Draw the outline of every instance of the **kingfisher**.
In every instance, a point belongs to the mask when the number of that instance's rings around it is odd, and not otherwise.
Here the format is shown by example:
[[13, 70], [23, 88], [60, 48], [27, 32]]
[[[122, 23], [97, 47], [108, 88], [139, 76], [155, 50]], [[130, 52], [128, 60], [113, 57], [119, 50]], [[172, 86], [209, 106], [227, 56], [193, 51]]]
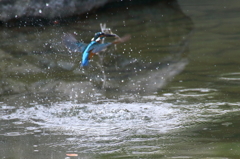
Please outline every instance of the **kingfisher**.
[[[71, 34], [64, 34], [63, 38], [62, 36], [62, 41], [66, 48], [72, 52], [81, 52], [82, 54], [82, 61], [80, 66], [83, 67], [88, 66], [89, 62], [89, 61], [92, 57], [94, 55], [98, 53], [103, 50], [109, 46], [113, 44], [117, 44], [118, 43], [127, 41], [130, 37], [131, 36], [127, 35], [121, 38], [118, 35], [114, 34], [110, 34], [102, 32], [97, 32], [91, 40], [92, 41], [88, 44], [77, 41], [75, 37]], [[107, 37], [113, 37], [118, 38], [112, 42], [104, 43], [101, 42]]]

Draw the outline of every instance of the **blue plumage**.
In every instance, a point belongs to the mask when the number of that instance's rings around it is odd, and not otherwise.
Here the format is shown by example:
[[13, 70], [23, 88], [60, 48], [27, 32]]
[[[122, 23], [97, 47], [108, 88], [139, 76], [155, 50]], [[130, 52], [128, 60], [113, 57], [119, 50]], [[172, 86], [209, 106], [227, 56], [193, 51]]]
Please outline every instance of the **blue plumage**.
[[[101, 32], [97, 32], [90, 43], [88, 44], [82, 43], [77, 41], [73, 35], [69, 34], [64, 34], [63, 38], [62, 36], [62, 41], [63, 43], [67, 48], [69, 50], [72, 52], [79, 52], [83, 53], [82, 56], [82, 60], [81, 67], [88, 66], [89, 61], [93, 55], [103, 50], [107, 47], [112, 44], [117, 44], [115, 43], [123, 42], [129, 39], [130, 37], [131, 36], [126, 36], [123, 38], [122, 39], [120, 38], [115, 34], [108, 34]], [[102, 41], [105, 37], [113, 37], [118, 38], [118, 39], [110, 43], [101, 43]]]
[[82, 66], [87, 66], [90, 58], [89, 59], [90, 52], [91, 50], [89, 49], [93, 48], [93, 45], [97, 43], [96, 41], [92, 41], [86, 48], [84, 51], [82, 55], [82, 61], [81, 66], [84, 67]]

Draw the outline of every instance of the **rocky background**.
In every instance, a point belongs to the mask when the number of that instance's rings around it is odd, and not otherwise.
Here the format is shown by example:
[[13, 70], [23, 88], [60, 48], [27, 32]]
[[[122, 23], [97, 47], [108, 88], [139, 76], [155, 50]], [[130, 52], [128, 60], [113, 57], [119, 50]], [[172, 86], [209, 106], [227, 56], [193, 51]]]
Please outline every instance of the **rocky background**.
[[89, 11], [93, 9], [93, 8], [97, 8], [109, 2], [110, 2], [115, 0], [1, 0], [0, 3], [0, 20], [3, 21], [7, 21], [11, 19], [24, 17], [29, 16], [33, 17], [32, 16], [45, 18], [49, 18], [62, 17], [69, 16], [75, 14], [81, 14]]
[[[48, 19], [59, 18], [63, 18], [68, 16], [79, 15], [89, 12], [90, 12], [98, 8], [110, 3], [118, 3], [118, 5], [124, 4], [125, 2], [130, 0], [123, 1], [121, 0], [0, 0], [0, 21], [3, 23], [12, 20], [19, 19], [23, 19], [27, 17], [31, 17]], [[145, 2], [148, 3], [152, 1], [157, 1], [155, 0], [147, 0], [149, 1], [143, 0], [140, 1], [136, 0], [132, 0], [132, 3], [139, 3], [144, 4]]]

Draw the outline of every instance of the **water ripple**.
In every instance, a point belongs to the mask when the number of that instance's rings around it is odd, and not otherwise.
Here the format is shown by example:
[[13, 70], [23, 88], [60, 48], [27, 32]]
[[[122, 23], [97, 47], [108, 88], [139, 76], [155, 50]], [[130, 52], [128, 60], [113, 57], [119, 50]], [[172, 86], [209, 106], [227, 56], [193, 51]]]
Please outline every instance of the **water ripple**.
[[[145, 153], [143, 154], [154, 153], [159, 148], [151, 145], [155, 140], [159, 140], [164, 134], [180, 130], [187, 127], [193, 126], [197, 123], [203, 123], [212, 119], [230, 112], [239, 111], [239, 103], [211, 102], [207, 103], [188, 103], [184, 102], [188, 97], [192, 99], [192, 96], [184, 95], [184, 101], [180, 94], [195, 92], [197, 96], [205, 96], [208, 94], [216, 93], [216, 90], [210, 89], [197, 88], [195, 89], [182, 89], [173, 93], [162, 96], [146, 96], [137, 102], [117, 102], [113, 100], [79, 104], [70, 102], [56, 103], [50, 106], [38, 105], [27, 107], [21, 107], [17, 108], [5, 106], [1, 108], [6, 112], [0, 118], [7, 123], [2, 124], [1, 131], [5, 136], [10, 136], [33, 135], [41, 137], [43, 139], [48, 136], [57, 136], [50, 143], [46, 141], [43, 145], [48, 145], [52, 147], [71, 147], [71, 149], [77, 149], [81, 148], [81, 152], [96, 152], [107, 153], [110, 151], [117, 152], [121, 151], [122, 144], [129, 150], [137, 154]], [[176, 100], [176, 103], [168, 102], [169, 98]], [[14, 128], [9, 131], [9, 123]], [[8, 107], [11, 111], [6, 111]], [[57, 137], [61, 135], [61, 140]], [[144, 148], [142, 142], [146, 146]], [[228, 125], [224, 123], [222, 125]]]
[[227, 73], [220, 75], [219, 79], [221, 80], [232, 81], [240, 81], [240, 72], [230, 72], [232, 73]]
[[206, 96], [212, 95], [216, 92], [218, 91], [216, 89], [202, 88], [192, 88], [190, 89], [181, 89], [177, 91], [177, 95], [184, 96], [191, 96], [193, 97]]

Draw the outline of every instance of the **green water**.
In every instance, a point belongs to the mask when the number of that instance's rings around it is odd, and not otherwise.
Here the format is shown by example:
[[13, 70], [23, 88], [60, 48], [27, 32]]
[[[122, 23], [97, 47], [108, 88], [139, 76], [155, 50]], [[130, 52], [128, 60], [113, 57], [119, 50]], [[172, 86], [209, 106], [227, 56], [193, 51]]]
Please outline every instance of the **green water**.
[[[2, 27], [0, 33], [1, 84], [0, 95], [0, 158], [4, 159], [33, 158], [152, 158], [167, 158], [236, 159], [240, 157], [239, 102], [240, 92], [239, 88], [240, 80], [238, 44], [239, 22], [238, 0], [234, 0], [230, 2], [223, 0], [214, 1], [178, 0], [179, 6], [169, 6], [161, 2], [156, 2], [141, 7], [132, 5], [119, 8], [111, 7], [106, 11], [102, 10], [93, 14], [87, 14], [80, 18], [75, 17], [67, 23], [62, 23], [54, 26], [30, 27]], [[114, 48], [110, 48], [100, 56], [95, 56], [87, 69], [80, 69], [81, 54], [70, 54], [61, 43], [61, 37], [65, 32], [75, 34], [76, 38], [85, 42], [89, 42], [95, 32], [99, 31], [99, 23], [104, 23], [120, 36], [131, 34], [131, 40]], [[66, 154], [74, 154], [78, 156], [70, 157]]]

